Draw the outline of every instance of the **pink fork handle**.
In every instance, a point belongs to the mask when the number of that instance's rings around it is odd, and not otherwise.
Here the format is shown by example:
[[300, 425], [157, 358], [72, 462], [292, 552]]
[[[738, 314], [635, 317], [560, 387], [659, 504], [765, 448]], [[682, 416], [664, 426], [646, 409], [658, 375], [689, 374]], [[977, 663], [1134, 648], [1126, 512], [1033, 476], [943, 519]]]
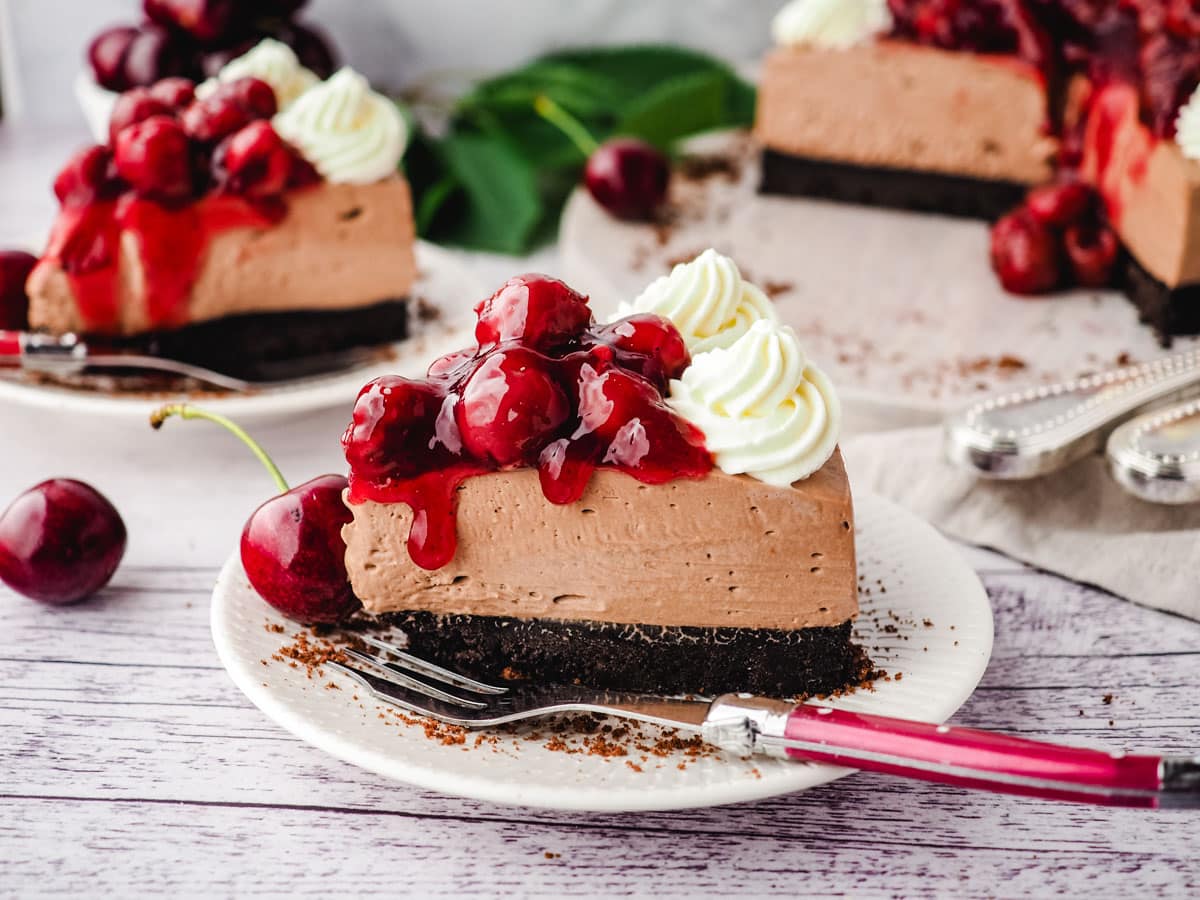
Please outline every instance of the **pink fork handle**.
[[929, 781], [1053, 799], [1087, 800], [1128, 806], [1157, 806], [1154, 794], [1162, 789], [1162, 757], [1114, 753], [1067, 747], [972, 729], [928, 724], [802, 704], [788, 715], [784, 729], [785, 749], [788, 756]]
[[4, 330], [0, 330], [0, 367], [18, 365], [22, 354], [22, 332]]

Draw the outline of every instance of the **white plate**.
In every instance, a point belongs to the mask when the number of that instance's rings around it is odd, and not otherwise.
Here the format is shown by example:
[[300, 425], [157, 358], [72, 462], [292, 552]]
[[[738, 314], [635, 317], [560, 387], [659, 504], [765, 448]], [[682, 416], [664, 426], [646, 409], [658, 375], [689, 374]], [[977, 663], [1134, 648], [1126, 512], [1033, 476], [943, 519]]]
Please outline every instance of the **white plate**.
[[[726, 754], [690, 762], [681, 770], [682, 755], [650, 759], [637, 773], [623, 759], [553, 752], [539, 743], [505, 741], [501, 753], [488, 746], [446, 746], [427, 737], [421, 727], [384, 723], [374, 702], [353, 703], [354, 682], [336, 675], [344, 690], [325, 689], [329, 677], [309, 680], [303, 672], [275, 662], [263, 665], [286, 639], [265, 629], [266, 623], [288, 625], [250, 587], [236, 554], [223, 568], [214, 593], [211, 620], [214, 641], [221, 660], [240, 689], [271, 718], [292, 733], [335, 756], [384, 776], [441, 792], [495, 802], [539, 807], [606, 812], [679, 809], [746, 801], [809, 788], [852, 773], [848, 769], [759, 758], [745, 759]], [[862, 612], [855, 632], [880, 667], [904, 676], [834, 701], [841, 708], [936, 722], [944, 721], [971, 695], [986, 667], [992, 649], [993, 625], [989, 601], [977, 576], [951, 545], [927, 524], [887, 501], [871, 495], [856, 498]]]
[[[487, 293], [473, 276], [450, 252], [419, 240], [416, 246], [418, 277], [412, 294], [428, 301], [440, 310], [440, 317], [429, 323], [420, 322], [415, 314], [409, 318], [413, 336], [394, 345], [393, 356], [315, 377], [286, 382], [245, 394], [202, 394], [203, 406], [245, 423], [285, 417], [351, 403], [365, 382], [381, 374], [390, 373], [411, 376], [422, 376], [432, 358], [473, 342], [471, 308]], [[186, 392], [153, 395], [110, 393], [30, 382], [18, 375], [0, 377], [0, 402], [10, 402], [61, 413], [144, 420], [152, 411], [167, 402], [190, 399]]]
[[[791, 286], [775, 298], [783, 318], [798, 330], [807, 352], [827, 370], [851, 414], [876, 427], [931, 423], [986, 392], [1057, 381], [1114, 366], [1123, 358], [1144, 362], [1164, 354], [1150, 329], [1139, 324], [1134, 306], [1120, 293], [1080, 291], [1037, 299], [1019, 299], [1003, 292], [989, 266], [988, 226], [983, 222], [755, 193], [760, 174], [756, 153], [744, 138], [724, 137], [701, 148], [729, 152], [730, 145], [743, 166], [736, 181], [716, 174], [698, 182], [676, 177], [673, 196], [680, 211], [678, 223], [665, 229], [621, 223], [608, 216], [584, 191], [576, 191], [563, 215], [560, 242], [566, 280], [592, 295], [600, 316], [670, 269], [669, 261], [689, 257], [710, 246], [733, 257], [754, 282]], [[1192, 346], [1196, 339], [1177, 339], [1180, 348]]]

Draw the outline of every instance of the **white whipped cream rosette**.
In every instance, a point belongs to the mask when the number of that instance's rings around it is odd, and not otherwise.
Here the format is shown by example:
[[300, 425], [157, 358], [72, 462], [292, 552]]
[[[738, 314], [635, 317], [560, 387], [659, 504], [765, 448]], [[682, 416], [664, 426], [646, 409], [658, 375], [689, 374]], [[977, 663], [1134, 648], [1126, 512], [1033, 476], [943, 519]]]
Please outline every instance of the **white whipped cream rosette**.
[[383, 179], [395, 173], [407, 145], [408, 129], [401, 112], [390, 99], [371, 90], [366, 78], [351, 69], [343, 68], [326, 80], [312, 87], [272, 120], [273, 127], [283, 138], [296, 147], [327, 181], [335, 183], [369, 183]]
[[270, 85], [274, 92], [279, 111], [287, 108], [301, 95], [320, 81], [317, 75], [302, 65], [293, 50], [285, 44], [272, 38], [266, 38], [242, 55], [225, 64], [214, 77], [199, 84], [196, 89], [196, 96], [202, 99], [212, 94], [221, 83], [228, 83], [246, 77], [254, 77]]
[[730, 346], [747, 332], [759, 320], [777, 321], [777, 314], [770, 300], [758, 287], [744, 280], [734, 261], [709, 248], [692, 261], [676, 265], [670, 274], [654, 281], [631, 303], [622, 303], [610, 322], [637, 313], [653, 313], [669, 318], [680, 332], [693, 355], [717, 348]]
[[698, 354], [680, 378], [671, 382], [668, 404], [680, 415], [701, 429], [718, 468], [730, 474], [746, 474], [775, 486], [785, 487], [818, 471], [834, 452], [841, 428], [841, 408], [836, 392], [825, 374], [809, 362], [792, 328], [761, 319], [731, 346]]
[[845, 49], [863, 43], [891, 29], [893, 20], [886, 0], [793, 0], [779, 11], [772, 23], [772, 36], [777, 44], [785, 46], [811, 46], [829, 49]]

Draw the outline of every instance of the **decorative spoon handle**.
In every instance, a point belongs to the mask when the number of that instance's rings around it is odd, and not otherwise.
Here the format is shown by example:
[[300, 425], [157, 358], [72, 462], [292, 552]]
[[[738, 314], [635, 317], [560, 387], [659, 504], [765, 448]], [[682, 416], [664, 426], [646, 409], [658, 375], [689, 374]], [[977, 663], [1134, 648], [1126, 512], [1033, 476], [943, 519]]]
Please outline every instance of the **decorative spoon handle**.
[[1048, 386], [1037, 387], [985, 399], [948, 418], [945, 424], [946, 454], [951, 461], [984, 477], [1003, 479], [1029, 478], [1052, 472], [1100, 449], [1113, 429], [1132, 416], [1167, 403], [1200, 395], [1200, 350], [1191, 350], [1168, 357]]

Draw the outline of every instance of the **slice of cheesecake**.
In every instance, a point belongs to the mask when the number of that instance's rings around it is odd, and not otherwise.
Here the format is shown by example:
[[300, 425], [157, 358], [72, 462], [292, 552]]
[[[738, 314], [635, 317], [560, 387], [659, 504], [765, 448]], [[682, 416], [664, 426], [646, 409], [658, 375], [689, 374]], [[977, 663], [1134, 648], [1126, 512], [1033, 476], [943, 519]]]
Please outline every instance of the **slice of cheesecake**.
[[843, 49], [802, 46], [778, 47], [767, 56], [760, 83], [754, 135], [764, 148], [762, 186], [765, 192], [803, 195], [947, 214], [996, 218], [1021, 200], [1029, 186], [1051, 178], [1058, 141], [1046, 131], [1050, 118], [1043, 76], [1035, 67], [1007, 57], [954, 53], [887, 39]]
[[[781, 695], [826, 693], [862, 682], [871, 664], [850, 634], [858, 610], [852, 498], [836, 442], [840, 413], [835, 392], [768, 309], [745, 302], [750, 291], [731, 261], [709, 251], [655, 284], [633, 306], [671, 309], [685, 328], [643, 310], [597, 326], [584, 297], [545, 275], [515, 278], [479, 307], [478, 345], [434, 362], [425, 381], [380, 378], [363, 389], [343, 441], [351, 471], [347, 502], [354, 518], [345, 528], [347, 573], [366, 612], [399, 626], [419, 654], [481, 676], [517, 675], [617, 689], [706, 693], [742, 690]], [[710, 347], [692, 358], [689, 345]]]
[[86, 148], [70, 160], [54, 183], [61, 207], [44, 256], [27, 281], [30, 327], [52, 333], [80, 332], [103, 343], [134, 347], [236, 374], [248, 374], [300, 357], [396, 340], [408, 332], [407, 302], [415, 277], [413, 214], [409, 186], [397, 169], [406, 141], [406, 126], [394, 103], [371, 91], [364, 78], [345, 68], [323, 82], [303, 69], [287, 47], [267, 40], [213, 80], [195, 88], [180, 78], [123, 93], [113, 109], [109, 144]]

